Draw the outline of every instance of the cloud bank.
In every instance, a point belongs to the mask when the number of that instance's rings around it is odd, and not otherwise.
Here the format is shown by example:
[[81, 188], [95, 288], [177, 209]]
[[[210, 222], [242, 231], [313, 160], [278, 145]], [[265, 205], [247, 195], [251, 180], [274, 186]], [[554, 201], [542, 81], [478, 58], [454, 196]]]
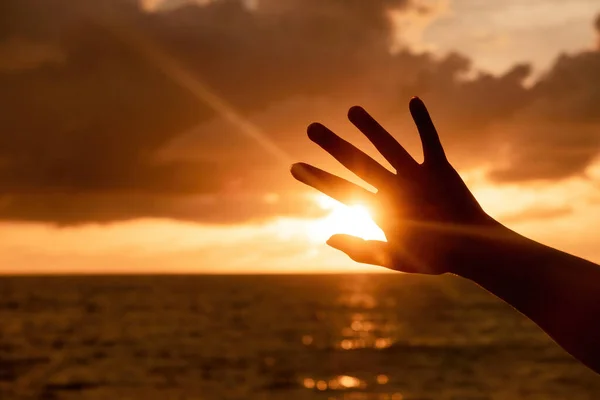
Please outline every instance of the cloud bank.
[[[500, 76], [481, 73], [473, 77], [469, 60], [457, 53], [439, 57], [406, 49], [389, 52], [398, 29], [389, 17], [389, 11], [432, 12], [405, 0], [260, 0], [252, 7], [239, 0], [220, 0], [205, 5], [172, 3], [150, 13], [134, 0], [81, 1], [53, 0], [4, 0], [0, 10], [0, 218], [68, 224], [111, 221], [145, 217], [159, 217], [216, 223], [233, 223], [284, 215], [305, 215], [317, 212], [288, 175], [286, 162], [311, 157], [324, 162], [304, 137], [303, 128], [314, 120], [340, 125], [346, 109], [356, 103], [365, 105], [396, 130], [399, 139], [405, 142], [405, 129], [412, 129], [404, 109], [410, 95], [422, 96], [430, 106], [453, 162], [460, 167], [489, 166], [491, 179], [500, 182], [561, 179], [583, 173], [600, 151], [600, 49], [560, 56], [549, 71], [532, 84], [525, 85], [531, 67], [519, 64]], [[409, 148], [417, 149], [415, 138], [407, 140]]]

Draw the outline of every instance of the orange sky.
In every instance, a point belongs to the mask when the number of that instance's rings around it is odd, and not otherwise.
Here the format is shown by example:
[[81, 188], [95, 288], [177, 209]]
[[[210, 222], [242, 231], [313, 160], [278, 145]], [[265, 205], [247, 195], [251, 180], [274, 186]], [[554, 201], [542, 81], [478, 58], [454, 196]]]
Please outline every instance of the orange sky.
[[[156, 219], [146, 219], [108, 224], [58, 228], [39, 224], [21, 224], [5, 223], [0, 225], [0, 250], [3, 273], [135, 273], [139, 272], [176, 273], [197, 272], [220, 273], [280, 273], [358, 271], [382, 272], [378, 267], [356, 265], [344, 255], [327, 247], [323, 242], [329, 235], [338, 232], [358, 234], [356, 226], [364, 230], [364, 217], [353, 212], [341, 211], [342, 218], [335, 218], [341, 207], [332, 201], [324, 205], [335, 216], [316, 219], [278, 218], [259, 224], [221, 225], [215, 226]], [[469, 183], [486, 210], [513, 229], [537, 240], [598, 262], [600, 258], [597, 243], [596, 228], [600, 222], [600, 198], [585, 180], [574, 179], [554, 185], [518, 186], [499, 188], [478, 181], [477, 173]], [[367, 228], [367, 237], [378, 238], [373, 225]], [[323, 204], [323, 198], [315, 194], [314, 203]]]
[[[228, 54], [210, 46], [196, 54], [155, 44], [151, 38], [191, 32], [195, 19], [228, 18], [228, 10], [198, 11], [188, 27], [175, 10], [159, 11], [158, 2], [145, 4], [155, 15], [121, 10], [117, 21], [135, 21], [141, 27], [109, 30], [120, 39], [105, 59], [129, 60], [122, 49], [134, 49], [144, 62], [139, 72], [134, 61], [131, 76], [141, 76], [139, 84], [112, 73], [121, 68], [85, 52], [87, 36], [52, 36], [72, 23], [72, 14], [57, 12], [57, 25], [44, 21], [39, 31], [20, 30], [0, 39], [0, 80], [14, 95], [4, 118], [11, 141], [0, 141], [0, 172], [0, 183], [5, 188], [0, 203], [0, 273], [135, 273], [139, 272], [282, 273], [362, 270], [381, 271], [375, 267], [359, 266], [322, 243], [331, 234], [364, 232], [375, 238], [380, 232], [366, 221], [363, 210], [347, 210], [294, 183], [287, 170], [292, 161], [305, 161], [336, 168], [305, 136], [303, 127], [317, 119], [363, 145], [367, 143], [345, 125], [343, 110], [356, 102], [369, 105], [418, 159], [415, 131], [411, 129], [406, 110], [407, 92], [398, 91], [407, 75], [438, 69], [422, 88], [433, 102], [432, 113], [439, 116], [441, 136], [451, 158], [486, 210], [510, 227], [537, 240], [600, 262], [595, 228], [600, 222], [600, 164], [596, 162], [597, 120], [575, 112], [556, 123], [538, 124], [555, 109], [542, 99], [553, 97], [563, 78], [554, 66], [557, 55], [566, 51], [576, 55], [564, 67], [593, 74], [595, 62], [593, 18], [600, 9], [594, 1], [510, 1], [485, 5], [473, 0], [428, 1], [429, 12], [415, 11], [399, 0], [391, 29], [375, 13], [362, 29], [342, 31], [368, 38], [347, 48], [333, 34], [329, 40], [338, 44], [339, 56], [327, 55], [338, 68], [324, 72], [303, 61], [320, 53], [308, 51], [306, 58], [288, 54], [286, 48], [303, 49], [303, 36], [284, 38], [278, 53], [245, 52], [244, 30]], [[460, 73], [447, 78], [443, 70], [462, 71], [462, 61], [444, 56], [457, 49], [472, 63], [466, 76], [481, 68], [499, 76], [497, 87], [484, 78], [476, 78], [472, 88], [446, 89], [447, 82], [458, 82]], [[532, 63], [533, 73], [528, 79], [543, 82], [528, 92], [519, 71], [500, 77], [523, 60]], [[403, 61], [377, 52], [378, 40], [388, 36], [396, 39], [388, 44], [393, 54], [408, 46], [412, 53]], [[504, 115], [503, 106], [515, 104], [509, 83], [536, 100]], [[480, 127], [476, 98], [488, 98], [494, 111]], [[261, 58], [276, 57], [281, 66], [261, 77]], [[370, 52], [371, 64], [355, 60], [352, 46]], [[462, 117], [443, 105], [453, 99], [465, 104]], [[119, 98], [102, 90], [118, 81]], [[28, 81], [27, 91], [18, 92], [21, 76]], [[147, 15], [165, 19], [157, 29]], [[431, 52], [433, 59], [424, 61], [419, 58], [422, 51]], [[239, 16], [251, 27], [254, 22], [238, 10]], [[354, 14], [341, 12], [340, 25]], [[303, 9], [307, 21], [319, 15]], [[293, 83], [296, 72], [301, 73], [302, 83]], [[555, 106], [571, 113], [567, 102]], [[91, 44], [104, 46], [90, 33]], [[572, 97], [574, 102], [587, 97], [576, 93]], [[146, 87], [146, 78], [160, 86]], [[212, 36], [224, 29], [215, 24]], [[106, 41], [102, 52], [114, 45]], [[556, 71], [546, 79], [543, 71]]]

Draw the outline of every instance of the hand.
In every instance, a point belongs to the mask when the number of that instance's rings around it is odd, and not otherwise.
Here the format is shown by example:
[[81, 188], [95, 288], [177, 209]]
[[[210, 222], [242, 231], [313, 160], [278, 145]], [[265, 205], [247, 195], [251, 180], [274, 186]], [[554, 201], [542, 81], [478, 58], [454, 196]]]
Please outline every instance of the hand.
[[395, 169], [396, 173], [390, 171], [319, 123], [312, 123], [307, 130], [309, 138], [359, 177], [377, 188], [377, 194], [308, 164], [298, 163], [293, 165], [291, 172], [296, 179], [343, 203], [359, 202], [369, 207], [373, 212], [373, 218], [385, 233], [388, 242], [368, 241], [346, 235], [334, 235], [326, 242], [331, 246], [340, 250], [358, 262], [379, 265], [405, 272], [436, 274], [455, 271], [459, 264], [477, 262], [477, 248], [474, 239], [495, 234], [505, 229], [485, 213], [455, 170], [448, 161], [433, 123], [425, 106], [419, 98], [412, 98], [409, 105], [410, 111], [420, 134], [424, 155], [424, 162], [420, 165], [382, 126], [361, 107], [356, 106], [349, 109], [348, 118], [373, 144]]

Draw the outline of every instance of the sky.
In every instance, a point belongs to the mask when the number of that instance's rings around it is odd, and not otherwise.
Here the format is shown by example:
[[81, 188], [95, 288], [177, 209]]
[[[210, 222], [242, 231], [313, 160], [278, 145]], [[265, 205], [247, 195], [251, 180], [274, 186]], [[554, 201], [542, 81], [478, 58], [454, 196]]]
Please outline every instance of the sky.
[[366, 209], [342, 207], [292, 180], [288, 167], [295, 161], [307, 161], [358, 182], [305, 137], [306, 125], [318, 120], [375, 156], [372, 148], [344, 119], [349, 106], [363, 104], [419, 160], [418, 137], [406, 110], [409, 98], [417, 94], [428, 104], [449, 157], [487, 212], [509, 227], [532, 238], [597, 262], [600, 258], [596, 227], [600, 222], [600, 11], [596, 0], [545, 0], [492, 2], [476, 0], [227, 0], [205, 1], [163, 0], [52, 1], [4, 0], [0, 6], [0, 204], [0, 273], [283, 273], [381, 270], [356, 264], [323, 244], [330, 234], [341, 232], [381, 238]]

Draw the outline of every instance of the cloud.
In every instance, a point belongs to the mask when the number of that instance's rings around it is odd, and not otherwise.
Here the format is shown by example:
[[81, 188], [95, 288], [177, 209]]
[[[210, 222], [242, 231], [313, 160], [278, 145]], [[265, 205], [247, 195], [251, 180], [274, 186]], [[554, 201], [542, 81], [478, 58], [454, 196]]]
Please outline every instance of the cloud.
[[567, 216], [573, 213], [574, 209], [568, 206], [550, 207], [537, 207], [528, 208], [515, 213], [501, 216], [499, 219], [502, 223], [508, 224], [528, 222], [539, 220], [550, 220]]
[[[299, 187], [288, 177], [287, 162], [309, 158], [326, 163], [325, 155], [315, 155], [301, 131], [318, 118], [341, 129], [346, 108], [358, 102], [365, 105], [398, 130], [411, 126], [406, 115], [398, 113], [411, 95], [418, 94], [428, 100], [453, 159], [462, 168], [492, 163], [491, 177], [499, 181], [558, 179], [582, 172], [599, 151], [597, 144], [600, 52], [589, 51], [561, 57], [550, 71], [529, 88], [524, 83], [531, 69], [520, 64], [501, 76], [482, 74], [467, 80], [471, 61], [455, 53], [439, 58], [404, 49], [395, 53], [389, 51], [397, 33], [388, 12], [414, 12], [416, 5], [406, 0], [260, 0], [253, 9], [236, 0], [156, 8], [150, 13], [133, 0], [81, 1], [5, 0], [0, 7], [0, 53], [11, 59], [0, 61], [0, 187], [0, 218], [67, 224], [149, 217], [164, 217], [216, 223], [232, 223], [281, 215], [314, 215]], [[264, 202], [266, 193], [278, 193], [278, 202]], [[407, 146], [417, 147], [414, 137]], [[345, 136], [356, 134], [344, 129]]]
[[44, 195], [26, 194], [0, 197], [0, 218], [9, 221], [51, 222], [60, 225], [78, 225], [84, 223], [104, 223], [144, 218], [150, 216], [157, 218], [167, 218], [184, 221], [192, 221], [216, 224], [235, 224], [241, 221], [260, 220], [274, 217], [303, 215], [309, 217], [320, 217], [324, 212], [307, 196], [279, 196], [274, 193], [258, 194], [235, 194], [225, 193], [206, 195], [184, 196], [174, 196], [170, 193], [164, 194], [110, 193], [103, 194], [95, 193], [49, 193]]

